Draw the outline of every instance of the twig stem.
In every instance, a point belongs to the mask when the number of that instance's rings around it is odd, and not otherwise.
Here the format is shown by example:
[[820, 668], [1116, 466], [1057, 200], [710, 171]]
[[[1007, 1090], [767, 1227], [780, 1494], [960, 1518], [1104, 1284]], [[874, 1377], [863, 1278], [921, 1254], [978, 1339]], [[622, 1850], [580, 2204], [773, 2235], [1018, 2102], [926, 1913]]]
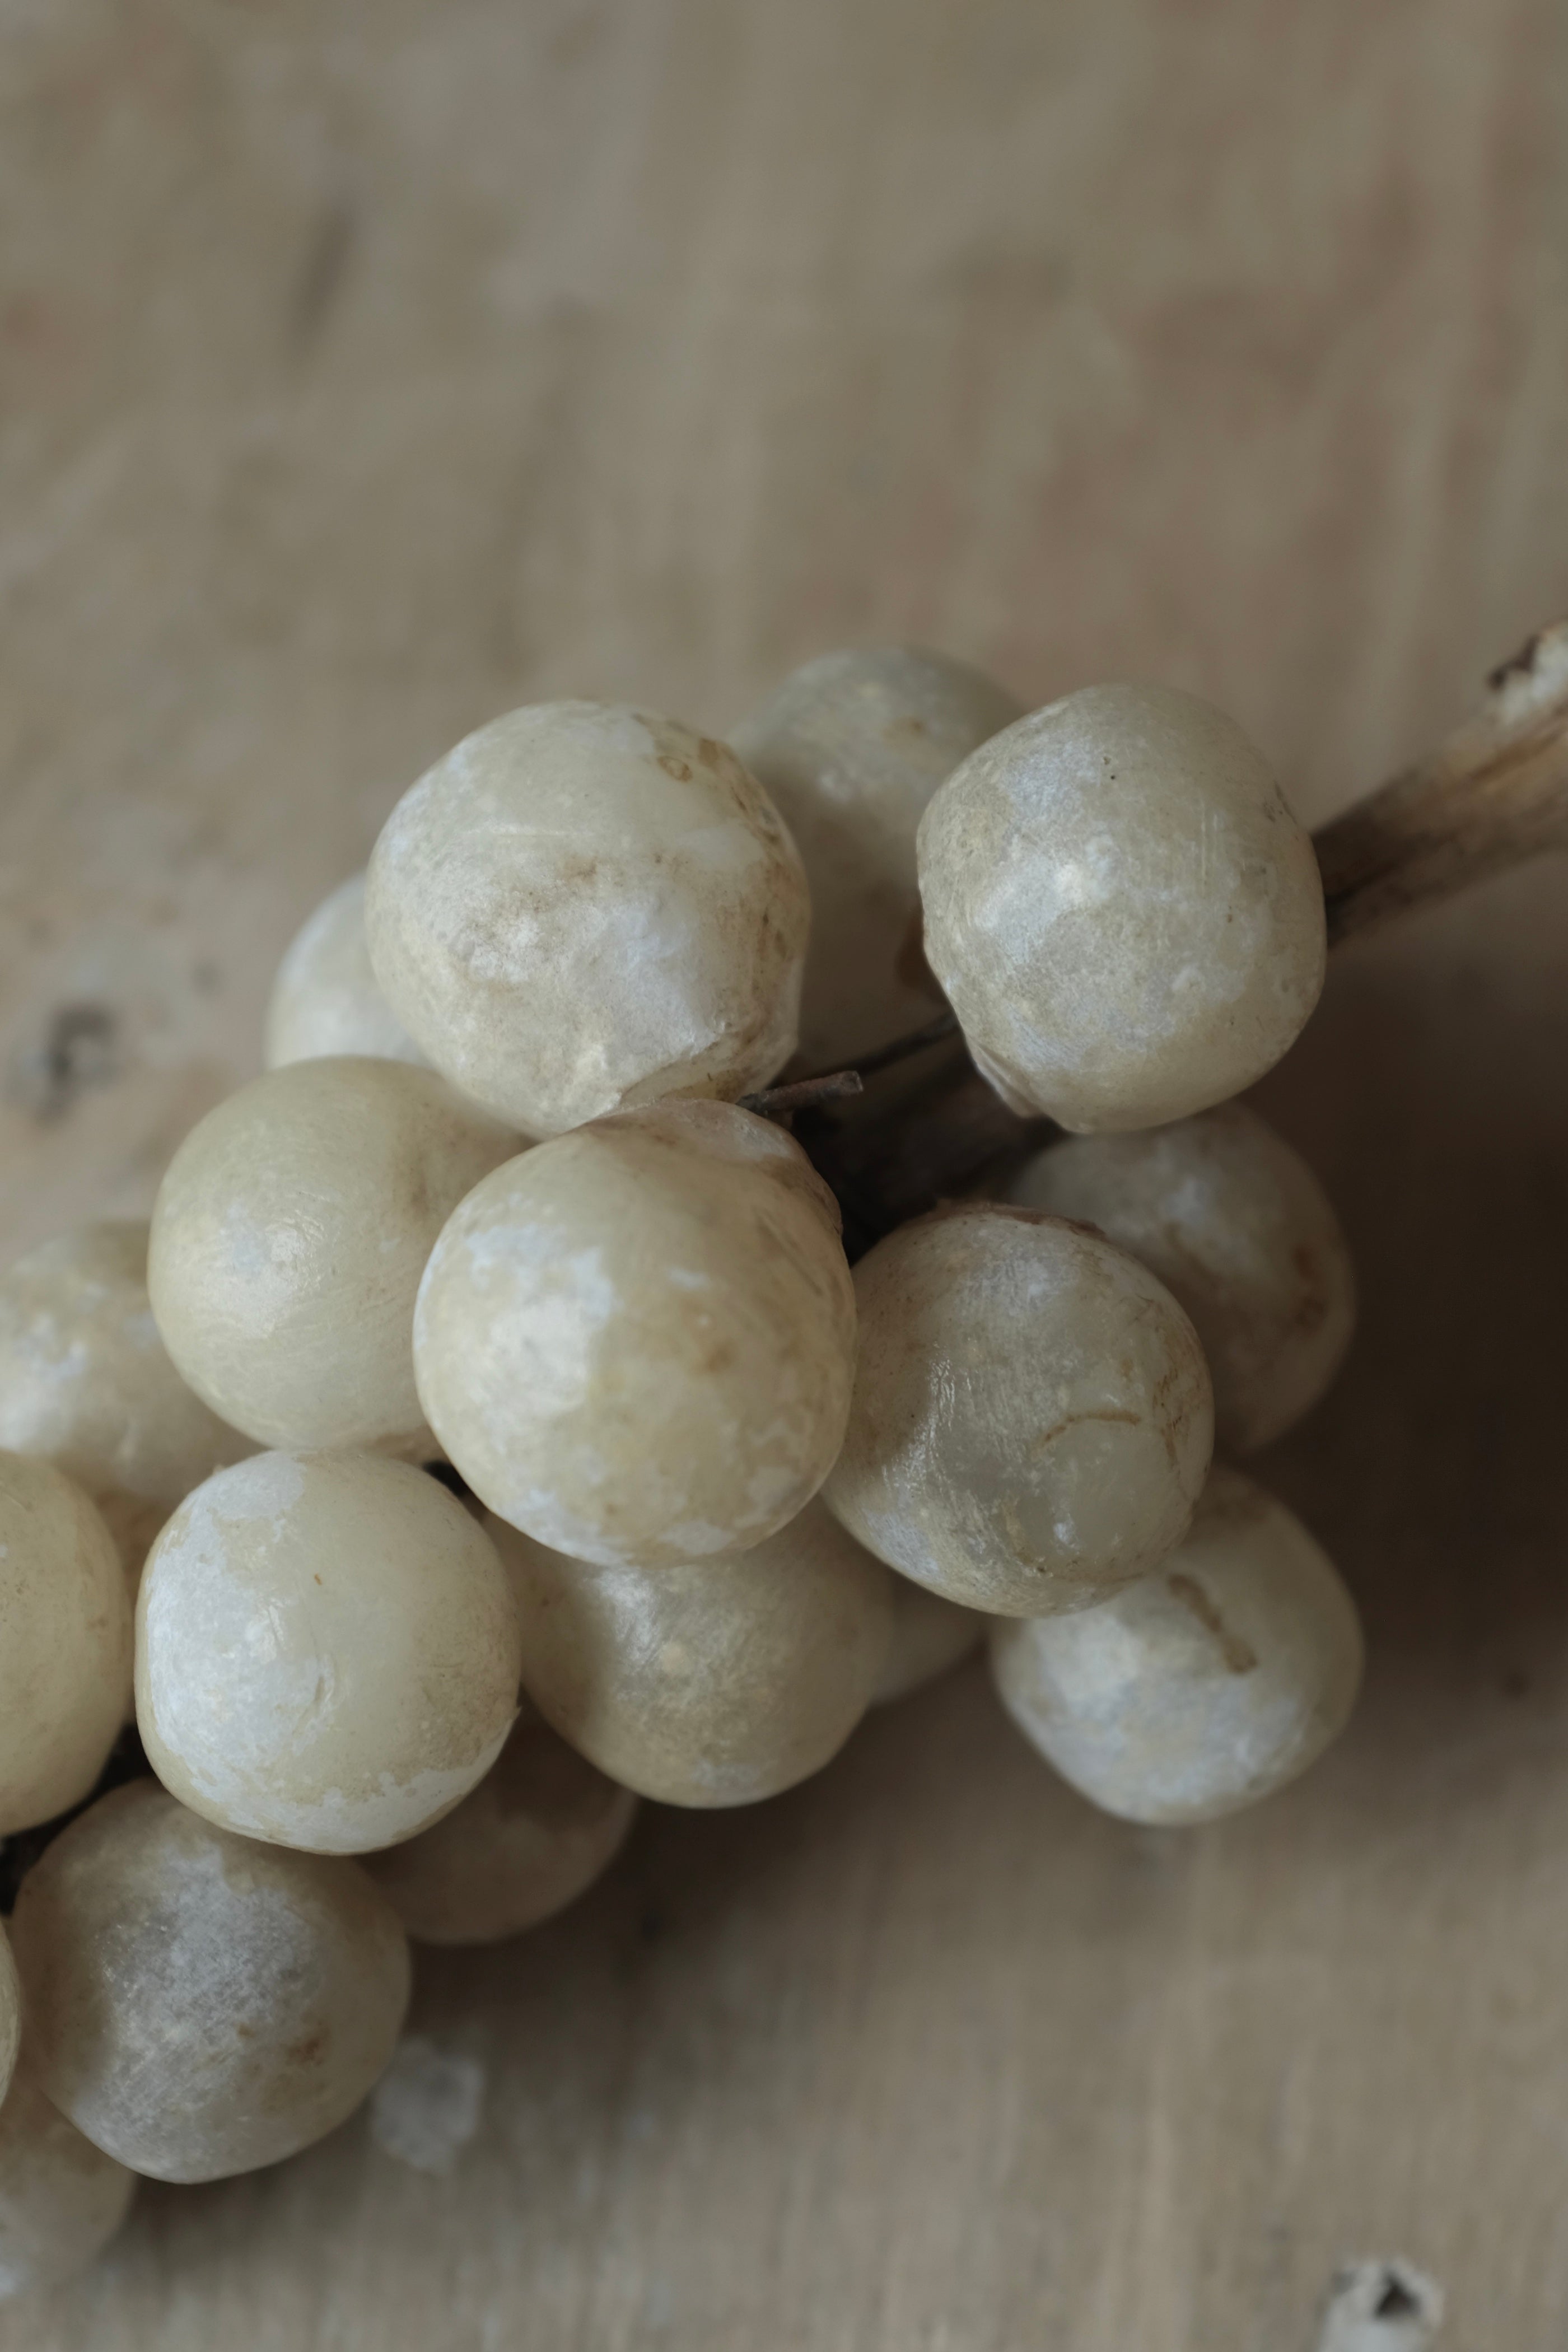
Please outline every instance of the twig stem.
[[1487, 697], [1475, 715], [1424, 759], [1314, 835], [1323, 883], [1331, 943], [1336, 943], [1408, 909], [1434, 902], [1553, 846], [1568, 846], [1568, 622], [1542, 630], [1489, 677]]

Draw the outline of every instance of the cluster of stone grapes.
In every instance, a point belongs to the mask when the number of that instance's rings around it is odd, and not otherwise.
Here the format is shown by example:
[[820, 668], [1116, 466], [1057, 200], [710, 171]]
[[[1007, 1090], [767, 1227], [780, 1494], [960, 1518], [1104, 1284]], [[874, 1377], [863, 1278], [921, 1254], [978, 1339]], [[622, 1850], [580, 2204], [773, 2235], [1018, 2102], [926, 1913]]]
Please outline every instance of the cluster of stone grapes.
[[[1029, 715], [963, 664], [902, 649], [812, 662], [723, 745], [645, 711], [573, 701], [519, 709], [458, 744], [394, 809], [367, 869], [311, 917], [278, 975], [263, 1075], [205, 1117], [173, 1159], [147, 1227], [98, 1224], [37, 1248], [0, 1280], [0, 1831], [18, 1840], [90, 1799], [132, 1710], [152, 1772], [102, 1792], [37, 1849], [1, 1944], [0, 2285], [57, 2279], [89, 2259], [122, 2217], [134, 2174], [200, 2181], [268, 2164], [316, 2140], [363, 2098], [394, 2050], [409, 1990], [408, 1937], [458, 1944], [516, 1935], [578, 1895], [616, 1854], [640, 1797], [700, 1808], [761, 1801], [824, 1767], [870, 1706], [915, 1690], [983, 1639], [1006, 1710], [1046, 1759], [1098, 1805], [1142, 1823], [1200, 1822], [1265, 1796], [1304, 1769], [1344, 1724], [1362, 1667], [1357, 1617], [1335, 1570], [1292, 1514], [1228, 1461], [1279, 1435], [1322, 1393], [1348, 1344], [1355, 1307], [1344, 1239], [1313, 1175], [1237, 1095], [1293, 1042], [1322, 984], [1325, 914], [1314, 853], [1256, 751], [1216, 710], [1173, 690], [1102, 686]], [[785, 1068], [871, 1064], [946, 998], [975, 1064], [1011, 1106], [1073, 1131], [847, 1259], [837, 1200], [763, 1089]]]

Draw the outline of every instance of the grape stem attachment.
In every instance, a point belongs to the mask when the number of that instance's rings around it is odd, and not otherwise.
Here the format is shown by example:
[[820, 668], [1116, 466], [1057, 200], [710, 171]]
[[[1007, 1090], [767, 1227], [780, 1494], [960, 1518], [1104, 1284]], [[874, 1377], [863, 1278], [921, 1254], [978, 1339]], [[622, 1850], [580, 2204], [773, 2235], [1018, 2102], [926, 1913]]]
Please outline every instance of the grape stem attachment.
[[[1542, 629], [1490, 674], [1480, 709], [1428, 754], [1314, 834], [1331, 946], [1357, 936], [1553, 848], [1568, 848], [1568, 620]], [[968, 1061], [951, 1010], [846, 1069], [821, 1073], [743, 1098], [744, 1107], [771, 1116], [802, 1115], [797, 1137], [839, 1198], [851, 1257], [906, 1219], [969, 1187], [988, 1169], [1050, 1141], [1061, 1132], [1048, 1118], [1024, 1119], [1009, 1110]], [[832, 1106], [866, 1093], [866, 1081], [902, 1063], [929, 1056], [924, 1069], [873, 1094], [862, 1110], [837, 1117]]]
[[1313, 835], [1323, 881], [1330, 942], [1336, 944], [1410, 908], [1432, 903], [1552, 847], [1568, 847], [1568, 621], [1541, 630], [1489, 677], [1487, 694], [1478, 712], [1431, 752]]

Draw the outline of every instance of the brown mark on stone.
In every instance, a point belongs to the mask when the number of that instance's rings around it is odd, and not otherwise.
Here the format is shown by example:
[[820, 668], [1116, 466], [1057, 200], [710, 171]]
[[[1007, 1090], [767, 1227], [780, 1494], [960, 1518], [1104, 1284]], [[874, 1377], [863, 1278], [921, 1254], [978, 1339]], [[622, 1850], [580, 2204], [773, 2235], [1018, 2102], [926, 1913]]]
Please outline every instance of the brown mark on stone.
[[1079, 1423], [1091, 1422], [1139, 1425], [1142, 1420], [1141, 1414], [1130, 1409], [1104, 1408], [1068, 1415], [1044, 1433], [1035, 1443], [1032, 1453], [1041, 1453], [1068, 1429]]
[[1181, 1571], [1170, 1573], [1166, 1580], [1169, 1591], [1194, 1617], [1218, 1645], [1227, 1671], [1239, 1675], [1257, 1670], [1259, 1662], [1255, 1652], [1246, 1641], [1227, 1628], [1209, 1595], [1195, 1579]]

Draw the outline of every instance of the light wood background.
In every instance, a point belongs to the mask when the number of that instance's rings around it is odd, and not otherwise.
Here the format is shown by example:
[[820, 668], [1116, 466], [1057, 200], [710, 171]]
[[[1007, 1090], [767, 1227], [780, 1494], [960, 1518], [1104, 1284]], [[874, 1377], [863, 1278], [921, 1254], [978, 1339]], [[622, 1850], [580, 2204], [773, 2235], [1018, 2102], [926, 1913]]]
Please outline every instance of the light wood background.
[[[1341, 805], [1459, 714], [1484, 667], [1568, 604], [1568, 16], [1542, 0], [0, 0], [0, 1244], [7, 1255], [76, 1217], [143, 1205], [179, 1133], [257, 1061], [260, 1005], [280, 947], [428, 758], [501, 708], [560, 690], [647, 699], [721, 730], [794, 661], [837, 643], [910, 635], [977, 657], [1029, 697], [1131, 672], [1208, 692], [1254, 730], [1311, 817]], [[570, 1917], [512, 1948], [422, 1963], [416, 2030], [485, 2078], [479, 2127], [442, 2177], [384, 2154], [361, 2120], [291, 2167], [202, 2191], [150, 2190], [113, 2259], [48, 2306], [0, 2318], [2, 2352], [1310, 2352], [1331, 2274], [1352, 2258], [1404, 2255], [1445, 2286], [1444, 2352], [1551, 2352], [1568, 2339], [1568, 1366], [1564, 1355], [1568, 868], [1544, 866], [1338, 959], [1321, 1015], [1262, 1099], [1331, 1182], [1364, 1270], [1364, 1334], [1341, 1390], [1266, 1471], [1337, 1552], [1366, 1607], [1373, 1667], [1353, 1734], [1303, 1787], [1226, 1826], [1152, 1836], [1100, 1819], [1047, 1775], [1000, 1718], [977, 1669], [869, 1723], [821, 1780], [748, 1814], [647, 1817], [618, 1874]]]

